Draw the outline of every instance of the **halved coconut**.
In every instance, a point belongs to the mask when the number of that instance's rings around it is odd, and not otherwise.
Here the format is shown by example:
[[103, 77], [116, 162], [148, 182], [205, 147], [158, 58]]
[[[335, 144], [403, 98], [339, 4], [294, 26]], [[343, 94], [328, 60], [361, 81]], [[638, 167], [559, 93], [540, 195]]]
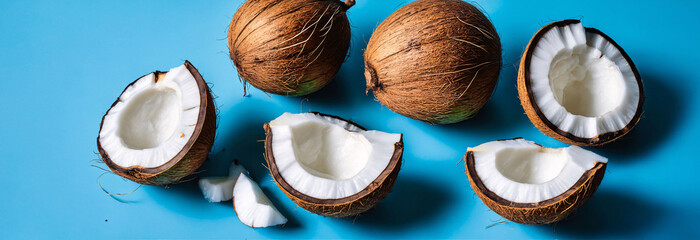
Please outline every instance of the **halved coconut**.
[[546, 224], [558, 221], [563, 219], [587, 201], [597, 189], [605, 173], [607, 159], [577, 146], [555, 149], [544, 147], [533, 142], [520, 138], [488, 142], [473, 148], [469, 148], [466, 154], [466, 169], [472, 188], [485, 204], [495, 212], [514, 222], [528, 224]]
[[275, 181], [287, 196], [301, 207], [319, 215], [341, 217], [357, 215], [370, 209], [386, 196], [392, 187], [400, 169], [403, 150], [402, 134], [392, 134], [373, 130], [369, 131], [353, 122], [338, 117], [317, 113], [306, 113], [296, 114], [286, 113], [264, 125], [266, 131], [265, 154], [269, 169]]
[[259, 186], [244, 173], [240, 173], [233, 189], [233, 201], [234, 209], [240, 221], [246, 225], [254, 228], [265, 227], [283, 224], [287, 222], [287, 220], [274, 206], [262, 191]]
[[186, 176], [191, 174], [203, 163], [214, 142], [216, 126], [216, 114], [209, 88], [197, 70], [190, 62], [186, 61], [183, 65], [172, 69], [168, 72], [155, 72], [146, 75], [129, 84], [102, 119], [97, 145], [103, 161], [115, 173], [141, 184], [162, 185], [176, 183]]
[[549, 136], [566, 143], [583, 146], [596, 146], [610, 142], [624, 135], [634, 127], [641, 117], [644, 98], [642, 80], [633, 62], [621, 47], [609, 37], [596, 29], [583, 27], [579, 20], [565, 20], [548, 24], [538, 31], [529, 43], [521, 61], [518, 78], [518, 90], [521, 102], [527, 115], [536, 127]]

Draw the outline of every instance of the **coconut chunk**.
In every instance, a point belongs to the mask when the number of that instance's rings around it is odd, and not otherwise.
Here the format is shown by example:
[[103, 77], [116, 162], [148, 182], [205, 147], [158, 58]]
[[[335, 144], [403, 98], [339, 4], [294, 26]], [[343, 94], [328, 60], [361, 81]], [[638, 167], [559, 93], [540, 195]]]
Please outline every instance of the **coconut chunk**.
[[233, 190], [236, 180], [236, 179], [229, 177], [211, 177], [209, 178], [200, 178], [199, 182], [199, 186], [205, 198], [210, 202], [219, 202], [231, 200], [233, 195]]
[[255, 228], [266, 227], [284, 224], [287, 220], [274, 206], [262, 191], [258, 185], [247, 176], [242, 173], [240, 174], [233, 190], [233, 205], [239, 220], [246, 225]]
[[200, 178], [199, 182], [199, 186], [205, 198], [210, 202], [219, 202], [231, 200], [233, 196], [233, 189], [237, 180], [241, 173], [248, 174], [248, 171], [236, 161], [234, 161], [231, 166], [227, 177], [218, 177]]

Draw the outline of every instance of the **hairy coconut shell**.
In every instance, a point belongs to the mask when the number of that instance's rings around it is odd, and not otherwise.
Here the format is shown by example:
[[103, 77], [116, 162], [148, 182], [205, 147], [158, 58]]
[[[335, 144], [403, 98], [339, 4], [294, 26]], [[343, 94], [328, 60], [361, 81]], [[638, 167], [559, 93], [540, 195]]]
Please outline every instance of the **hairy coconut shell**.
[[354, 4], [354, 0], [300, 0], [291, 1], [271, 0], [247, 0], [236, 12], [229, 27], [228, 38], [229, 54], [235, 65], [242, 81], [266, 92], [280, 95], [293, 96], [305, 95], [319, 90], [333, 79], [345, 58], [350, 44], [351, 32], [346, 10]]
[[628, 63], [633, 72], [639, 87], [640, 98], [638, 103], [638, 107], [631, 121], [624, 127], [617, 131], [609, 132], [590, 138], [581, 138], [560, 129], [546, 118], [538, 106], [531, 87], [530, 72], [529, 68], [532, 56], [536, 46], [540, 39], [552, 28], [557, 27], [580, 23], [580, 20], [563, 20], [548, 24], [541, 28], [533, 37], [528, 44], [520, 62], [517, 83], [519, 97], [526, 114], [532, 123], [543, 133], [564, 143], [581, 146], [599, 146], [613, 141], [618, 139], [629, 132], [638, 123], [641, 118], [644, 100], [645, 100], [642, 80], [636, 67], [627, 53], [611, 38], [597, 29], [593, 28], [585, 28], [586, 32], [592, 32], [601, 36], [617, 48]]
[[[346, 217], [358, 215], [372, 208], [388, 195], [391, 190], [400, 170], [403, 151], [403, 136], [395, 146], [395, 150], [389, 163], [379, 176], [365, 188], [356, 194], [346, 197], [338, 199], [320, 199], [308, 196], [296, 190], [287, 183], [281, 175], [278, 169], [272, 149], [272, 143], [273, 133], [268, 123], [263, 125], [266, 132], [265, 147], [265, 157], [271, 174], [275, 182], [282, 191], [294, 202], [299, 206], [313, 213], [320, 215], [334, 217]], [[314, 112], [314, 114], [336, 118], [364, 130], [366, 129], [351, 121], [338, 117]]]
[[472, 188], [482, 201], [486, 205], [495, 212], [507, 219], [514, 222], [526, 224], [548, 224], [562, 220], [585, 203], [595, 193], [603, 178], [607, 164], [605, 163], [597, 162], [593, 168], [585, 172], [573, 186], [563, 193], [553, 198], [535, 203], [519, 203], [510, 201], [500, 197], [485, 187], [482, 181], [476, 172], [474, 165], [474, 156], [472, 150], [466, 153], [466, 159], [465, 168]]
[[471, 117], [486, 104], [495, 87], [501, 66], [501, 46], [499, 37], [494, 27], [487, 17], [475, 7], [468, 3], [458, 0], [419, 0], [400, 8], [380, 24], [370, 39], [364, 55], [366, 86], [383, 105], [398, 113], [411, 118], [435, 124], [444, 124], [458, 122]]
[[[185, 66], [194, 77], [198, 85], [200, 96], [207, 96], [200, 99], [199, 119], [191, 138], [174, 158], [158, 167], [146, 168], [139, 166], [134, 166], [126, 168], [120, 166], [114, 163], [106, 152], [101, 146], [99, 135], [97, 139], [97, 146], [103, 162], [115, 173], [125, 178], [141, 184], [154, 185], [165, 185], [174, 184], [182, 181], [184, 177], [194, 173], [204, 162], [214, 143], [217, 125], [217, 117], [214, 102], [208, 86], [196, 68], [189, 61], [185, 61]], [[155, 71], [156, 76], [155, 81], [160, 80], [168, 72], [163, 72]], [[100, 127], [101, 132], [104, 121], [104, 115]], [[118, 103], [119, 97], [112, 105], [112, 107]], [[135, 83], [137, 80], [128, 85], [125, 89]]]

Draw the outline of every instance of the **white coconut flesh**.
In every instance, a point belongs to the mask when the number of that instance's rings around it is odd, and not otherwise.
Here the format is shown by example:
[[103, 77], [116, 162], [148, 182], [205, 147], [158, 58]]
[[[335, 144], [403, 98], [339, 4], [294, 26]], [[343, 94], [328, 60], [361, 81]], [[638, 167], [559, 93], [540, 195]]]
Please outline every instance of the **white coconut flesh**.
[[237, 181], [233, 190], [234, 207], [239, 220], [246, 225], [254, 228], [271, 226], [283, 224], [287, 222], [287, 219], [276, 209], [257, 184], [244, 174], [241, 173]]
[[522, 139], [514, 139], [488, 142], [469, 149], [473, 154], [475, 171], [487, 189], [508, 201], [520, 203], [536, 203], [556, 197], [572, 187], [586, 171], [591, 169], [599, 162], [606, 163], [608, 159], [576, 146], [556, 149], [540, 146], [533, 142]]
[[230, 168], [228, 177], [212, 177], [200, 178], [199, 182], [199, 186], [205, 198], [210, 202], [219, 202], [231, 200], [233, 196], [233, 189], [238, 178], [242, 173], [248, 174], [248, 171], [240, 165], [234, 162]]
[[276, 165], [282, 178], [293, 188], [303, 194], [318, 199], [337, 199], [347, 197], [362, 191], [384, 171], [390, 162], [395, 150], [395, 144], [401, 140], [401, 134], [394, 134], [377, 131], [366, 131], [354, 125], [336, 118], [312, 113], [306, 113], [296, 114], [286, 113], [269, 123], [272, 133], [272, 150]]
[[539, 109], [547, 119], [559, 129], [580, 138], [591, 138], [604, 133], [617, 131], [627, 126], [631, 122], [637, 111], [640, 95], [638, 83], [632, 68], [619, 49], [604, 37], [597, 33], [585, 30], [581, 23], [562, 26], [556, 26], [547, 31], [536, 44], [529, 67], [532, 94]]
[[172, 69], [158, 80], [156, 74], [152, 73], [142, 77], [125, 89], [118, 101], [106, 114], [99, 137], [101, 145], [114, 164], [126, 168], [136, 166], [148, 168], [161, 166], [176, 156], [193, 136], [194, 131], [199, 119], [200, 99], [200, 93], [198, 85], [194, 77], [184, 65]]

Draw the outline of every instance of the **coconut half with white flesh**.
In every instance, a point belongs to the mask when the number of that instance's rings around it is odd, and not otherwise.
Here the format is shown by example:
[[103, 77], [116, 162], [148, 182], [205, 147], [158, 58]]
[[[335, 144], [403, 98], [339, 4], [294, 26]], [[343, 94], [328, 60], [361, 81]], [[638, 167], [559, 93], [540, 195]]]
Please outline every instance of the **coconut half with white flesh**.
[[235, 211], [240, 221], [246, 225], [255, 228], [274, 226], [283, 224], [287, 222], [287, 219], [278, 211], [256, 183], [249, 178], [246, 174], [240, 173], [233, 189], [233, 203]]
[[392, 187], [400, 169], [403, 150], [402, 134], [394, 134], [371, 130], [367, 130], [353, 122], [334, 116], [317, 113], [303, 113], [297, 114], [285, 113], [276, 119], [264, 125], [266, 131], [265, 156], [273, 179], [288, 197], [301, 207], [313, 213], [326, 216], [339, 217], [355, 216], [372, 208], [387, 195]]
[[118, 175], [142, 184], [165, 185], [179, 182], [186, 176], [192, 174], [205, 160], [214, 142], [216, 126], [216, 113], [210, 90], [198, 71], [190, 62], [186, 61], [183, 65], [166, 72], [157, 71], [146, 75], [129, 84], [102, 118], [97, 144], [100, 155], [107, 166]]
[[521, 102], [527, 115], [536, 127], [549, 136], [566, 143], [583, 146], [595, 146], [605, 144], [621, 137], [631, 130], [640, 119], [644, 100], [643, 84], [640, 76], [633, 62], [624, 50], [608, 36], [593, 28], [584, 28], [579, 20], [563, 20], [546, 25], [537, 32], [528, 45], [521, 61], [518, 78], [518, 90]]
[[555, 149], [542, 146], [531, 141], [519, 138], [514, 139], [488, 142], [469, 149], [466, 154], [466, 170], [472, 188], [484, 203], [496, 213], [514, 222], [528, 224], [546, 224], [558, 221], [563, 219], [587, 201], [597, 189], [604, 175], [608, 159], [576, 146]]

